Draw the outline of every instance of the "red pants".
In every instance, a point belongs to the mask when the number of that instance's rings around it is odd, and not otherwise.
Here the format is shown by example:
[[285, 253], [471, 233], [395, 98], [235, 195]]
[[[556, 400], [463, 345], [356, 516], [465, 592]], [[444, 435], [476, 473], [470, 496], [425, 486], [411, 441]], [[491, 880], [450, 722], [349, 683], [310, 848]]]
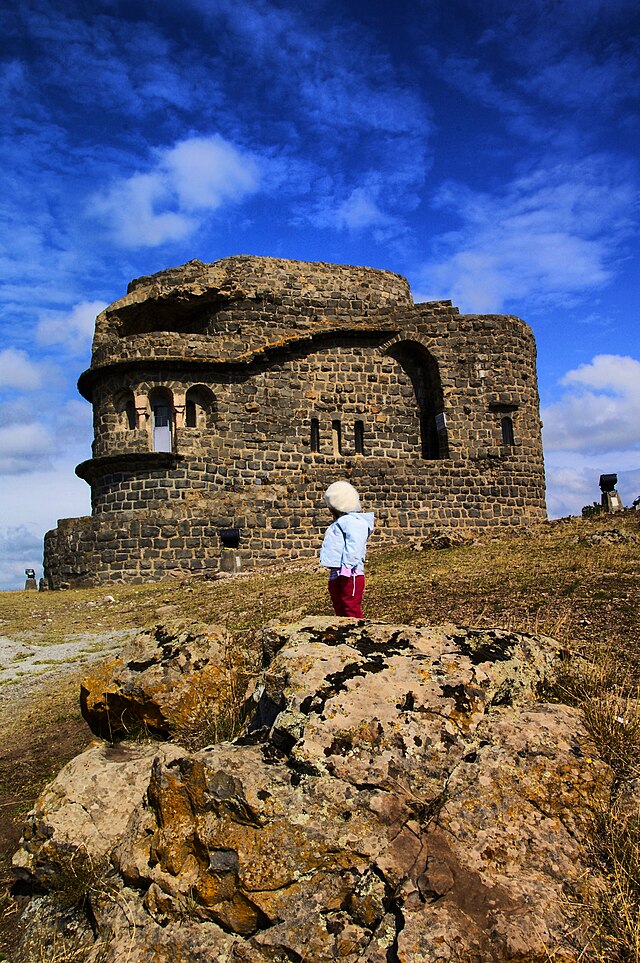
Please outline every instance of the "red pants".
[[365, 584], [365, 575], [358, 575], [354, 577], [340, 576], [329, 580], [329, 592], [333, 605], [335, 614], [339, 616], [346, 616], [361, 619], [363, 618], [362, 601]]

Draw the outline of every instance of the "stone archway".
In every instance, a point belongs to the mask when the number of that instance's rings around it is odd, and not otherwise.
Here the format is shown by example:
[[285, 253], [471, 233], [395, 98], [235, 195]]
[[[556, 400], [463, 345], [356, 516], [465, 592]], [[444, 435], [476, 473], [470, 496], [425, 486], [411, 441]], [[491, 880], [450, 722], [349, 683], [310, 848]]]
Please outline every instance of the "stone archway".
[[200, 384], [189, 387], [186, 393], [185, 400], [185, 427], [190, 428], [206, 428], [215, 420], [216, 410], [216, 404], [215, 397], [211, 389], [204, 385]]
[[385, 353], [394, 358], [402, 367], [410, 379], [414, 389], [420, 425], [421, 456], [425, 459], [441, 459], [449, 456], [449, 448], [442, 387], [438, 363], [428, 348], [419, 341], [399, 336], [385, 346]]
[[154, 388], [149, 394], [149, 402], [152, 418], [152, 450], [158, 452], [171, 452], [173, 448], [173, 398], [171, 392], [165, 388]]

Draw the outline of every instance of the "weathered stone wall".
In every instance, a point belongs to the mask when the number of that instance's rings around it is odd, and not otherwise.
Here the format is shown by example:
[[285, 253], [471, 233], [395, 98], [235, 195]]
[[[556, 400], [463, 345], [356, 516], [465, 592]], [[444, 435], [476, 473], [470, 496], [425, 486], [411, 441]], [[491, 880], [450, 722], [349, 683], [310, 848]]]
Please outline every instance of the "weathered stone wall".
[[[328, 464], [312, 473], [307, 464], [288, 484], [282, 479], [273, 484], [249, 484], [236, 480], [205, 510], [186, 468], [113, 477], [113, 483], [118, 493], [134, 487], [137, 502], [150, 506], [145, 510], [105, 512], [90, 518], [63, 520], [47, 537], [45, 557], [54, 561], [46, 571], [55, 588], [99, 582], [160, 580], [178, 574], [208, 575], [218, 570], [223, 552], [219, 530], [238, 526], [240, 533], [239, 547], [233, 551], [246, 567], [279, 558], [304, 558], [316, 555], [323, 532], [329, 520], [321, 495], [337, 474], [335, 467]], [[370, 547], [403, 543], [426, 533], [435, 526], [475, 530], [497, 525], [516, 525], [544, 518], [543, 477], [539, 474], [539, 498], [532, 499], [531, 473], [519, 456], [489, 454], [465, 462], [439, 461], [426, 465], [416, 459], [401, 470], [387, 461], [375, 458], [355, 472], [353, 462], [346, 461], [339, 477], [350, 477], [361, 491], [364, 508], [376, 511], [376, 527]], [[182, 499], [180, 511], [173, 507]]]
[[[93, 519], [66, 520], [46, 538], [45, 567], [52, 586], [83, 580], [122, 581], [215, 570], [220, 562], [219, 528], [239, 528], [238, 553], [244, 564], [259, 564], [277, 556], [300, 557], [315, 553], [327, 518], [321, 494], [335, 478], [350, 478], [379, 518], [372, 544], [424, 535], [434, 524], [473, 528], [498, 524], [515, 525], [544, 518], [544, 482], [533, 335], [521, 319], [499, 316], [461, 316], [447, 301], [414, 306], [404, 279], [385, 272], [255, 258], [232, 258], [214, 265], [195, 263], [133, 284], [129, 294], [98, 317], [92, 365], [79, 382], [94, 408], [94, 456], [77, 470], [92, 486]], [[160, 391], [172, 411], [171, 453], [153, 452], [153, 397]], [[502, 427], [507, 417], [513, 438]]]

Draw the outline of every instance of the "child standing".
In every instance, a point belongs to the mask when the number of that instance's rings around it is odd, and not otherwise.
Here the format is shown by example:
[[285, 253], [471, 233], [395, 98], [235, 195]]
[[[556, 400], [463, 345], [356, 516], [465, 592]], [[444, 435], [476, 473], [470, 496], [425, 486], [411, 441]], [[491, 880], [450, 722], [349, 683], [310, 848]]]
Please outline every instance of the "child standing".
[[336, 615], [363, 619], [362, 600], [365, 585], [364, 570], [367, 540], [373, 528], [374, 513], [362, 513], [359, 495], [355, 488], [347, 481], [337, 481], [330, 485], [323, 497], [335, 520], [326, 531], [320, 553], [320, 564], [329, 569], [329, 592]]

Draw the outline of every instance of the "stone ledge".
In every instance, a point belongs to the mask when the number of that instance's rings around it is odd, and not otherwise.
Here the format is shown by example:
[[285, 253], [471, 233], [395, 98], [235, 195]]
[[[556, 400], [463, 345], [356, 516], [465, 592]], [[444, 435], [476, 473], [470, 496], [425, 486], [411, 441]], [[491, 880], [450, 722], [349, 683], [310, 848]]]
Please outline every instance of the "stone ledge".
[[171, 452], [138, 452], [93, 458], [80, 463], [75, 470], [75, 474], [80, 478], [90, 483], [107, 473], [111, 473], [121, 470], [129, 472], [140, 470], [150, 470], [176, 467], [178, 463], [184, 460], [184, 456]]

